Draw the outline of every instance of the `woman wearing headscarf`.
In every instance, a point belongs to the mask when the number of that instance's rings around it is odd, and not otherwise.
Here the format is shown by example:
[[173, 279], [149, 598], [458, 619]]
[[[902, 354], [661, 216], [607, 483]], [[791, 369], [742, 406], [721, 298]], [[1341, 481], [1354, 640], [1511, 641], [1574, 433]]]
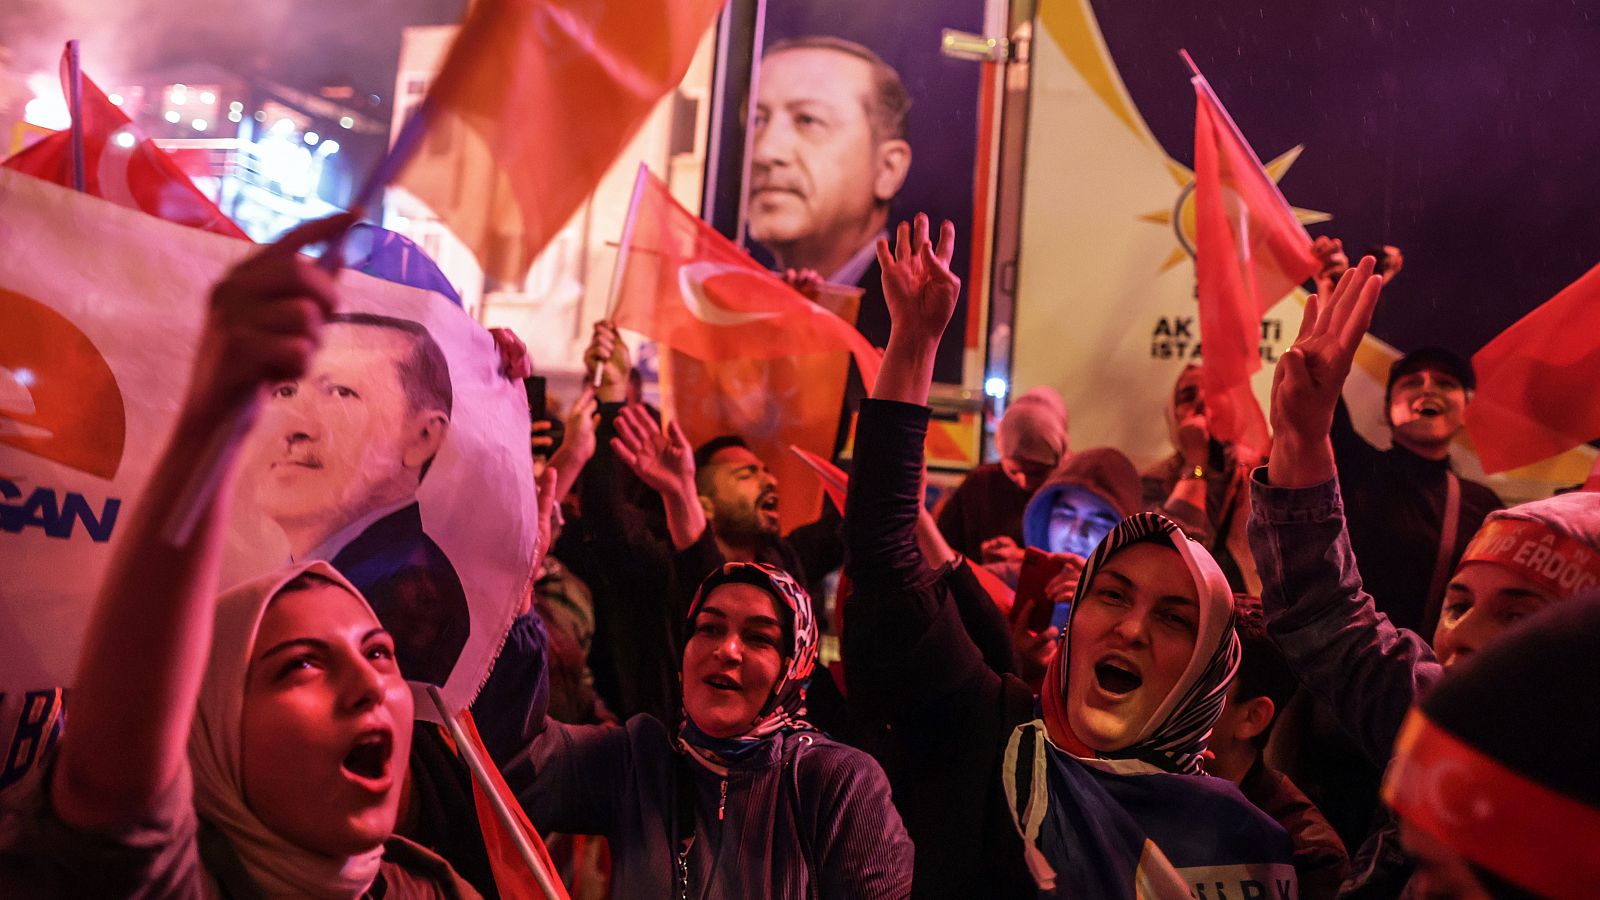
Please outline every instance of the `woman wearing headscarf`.
[[844, 648], [849, 698], [890, 723], [898, 743], [888, 772], [917, 850], [916, 894], [928, 897], [1004, 896], [1189, 897], [1192, 891], [1237, 896], [1293, 894], [1295, 883], [1288, 836], [1227, 783], [1199, 774], [1198, 761], [1238, 660], [1230, 590], [1211, 556], [1160, 515], [1139, 515], [1123, 521], [1094, 552], [1080, 580], [1062, 650], [1047, 672], [1040, 707], [1022, 681], [989, 670], [966, 632], [939, 573], [928, 571], [912, 536], [933, 351], [953, 308], [960, 284], [947, 270], [954, 229], [946, 222], [936, 252], [928, 240], [926, 218], [919, 215], [914, 235], [902, 224], [895, 254], [880, 242], [879, 253], [893, 328], [873, 398], [862, 405], [846, 524], [847, 568], [857, 590], [848, 611]]
[[341, 233], [349, 215], [310, 223], [245, 260], [215, 287], [191, 384], [174, 432], [116, 550], [91, 619], [72, 695], [71, 725], [50, 765], [44, 808], [35, 810], [21, 838], [0, 857], [0, 896], [426, 898], [477, 897], [441, 858], [393, 835], [405, 784], [413, 714], [411, 695], [395, 664], [394, 643], [358, 592], [327, 564], [317, 563], [269, 575], [216, 599], [216, 580], [238, 446], [223, 450], [223, 480], [189, 539], [175, 544], [164, 533], [218, 420], [268, 383], [301, 374], [315, 349], [323, 318], [336, 302], [332, 279], [296, 251]]
[[935, 517], [940, 530], [952, 548], [975, 561], [990, 562], [1021, 553], [1017, 548], [1023, 540], [1023, 511], [1048, 476], [1066, 460], [1068, 452], [1068, 416], [1064, 403], [1055, 389], [1040, 385], [1016, 397], [1002, 417], [995, 434], [999, 461], [976, 466], [940, 503]]
[[816, 663], [817, 633], [810, 597], [786, 572], [760, 563], [727, 563], [706, 579], [691, 604], [681, 666], [682, 712], [675, 727], [642, 713], [622, 725], [575, 726], [546, 719], [541, 735], [505, 766], [507, 778], [533, 823], [542, 830], [605, 835], [610, 843], [616, 896], [722, 898], [895, 898], [909, 895], [913, 849], [890, 799], [887, 780], [873, 758], [815, 732], [805, 720], [805, 691]]

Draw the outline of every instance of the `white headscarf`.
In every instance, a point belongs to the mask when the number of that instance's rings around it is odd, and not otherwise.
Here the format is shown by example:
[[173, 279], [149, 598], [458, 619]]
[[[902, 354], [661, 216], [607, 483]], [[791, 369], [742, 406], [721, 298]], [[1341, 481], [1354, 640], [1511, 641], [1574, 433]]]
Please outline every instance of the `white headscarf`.
[[209, 663], [202, 685], [188, 745], [188, 756], [193, 775], [195, 808], [200, 817], [222, 832], [254, 882], [265, 895], [344, 899], [362, 894], [376, 877], [384, 854], [381, 846], [356, 857], [331, 857], [302, 848], [269, 830], [246, 804], [242, 770], [242, 712], [249, 663], [260, 623], [271, 600], [293, 579], [308, 572], [329, 579], [366, 603], [359, 592], [328, 563], [321, 561], [291, 566], [229, 590], [218, 599]]

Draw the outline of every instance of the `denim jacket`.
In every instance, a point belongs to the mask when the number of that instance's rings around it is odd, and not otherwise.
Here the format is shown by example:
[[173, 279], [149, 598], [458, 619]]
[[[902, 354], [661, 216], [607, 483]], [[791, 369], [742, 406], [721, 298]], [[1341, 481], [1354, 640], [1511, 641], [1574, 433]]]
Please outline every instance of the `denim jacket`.
[[1441, 668], [1426, 640], [1413, 632], [1393, 626], [1364, 590], [1346, 531], [1342, 500], [1335, 479], [1309, 488], [1290, 489], [1270, 486], [1263, 466], [1253, 474], [1249, 539], [1262, 581], [1262, 602], [1269, 633], [1303, 683], [1334, 710], [1344, 727], [1376, 766], [1386, 766], [1406, 711], [1440, 678]]

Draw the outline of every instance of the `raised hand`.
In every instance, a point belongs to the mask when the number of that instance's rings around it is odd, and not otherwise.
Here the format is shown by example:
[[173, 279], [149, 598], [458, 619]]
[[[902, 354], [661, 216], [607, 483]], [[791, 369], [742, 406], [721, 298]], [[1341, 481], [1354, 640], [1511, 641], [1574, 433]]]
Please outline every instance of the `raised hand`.
[[1203, 413], [1195, 413], [1185, 417], [1178, 425], [1177, 440], [1179, 450], [1185, 467], [1191, 469], [1195, 466], [1204, 466], [1209, 459], [1210, 434], [1208, 417]]
[[566, 460], [573, 462], [580, 468], [592, 458], [596, 448], [596, 431], [598, 416], [595, 390], [592, 386], [586, 385], [572, 406], [565, 420], [565, 437], [561, 448], [567, 449]]
[[506, 328], [489, 329], [501, 362], [500, 373], [508, 379], [519, 380], [529, 377], [533, 374], [533, 363], [525, 345], [514, 332]]
[[631, 364], [626, 345], [621, 339], [614, 323], [606, 320], [599, 320], [594, 325], [591, 341], [584, 354], [584, 363], [588, 374], [587, 383], [593, 384], [596, 370], [600, 371], [601, 379], [597, 387], [597, 396], [601, 402], [622, 402], [627, 399], [628, 377], [631, 370]]
[[337, 306], [337, 292], [332, 275], [298, 252], [306, 246], [331, 240], [344, 232], [356, 219], [349, 212], [303, 224], [236, 265], [213, 289], [191, 386], [191, 401], [211, 411], [230, 408], [266, 383], [297, 378], [304, 374], [320, 342], [322, 324]]
[[900, 223], [893, 253], [885, 239], [878, 240], [877, 252], [886, 304], [891, 318], [891, 331], [880, 371], [871, 392], [872, 398], [926, 405], [938, 343], [952, 315], [960, 289], [960, 280], [949, 269], [955, 243], [954, 226], [948, 221], [943, 222], [937, 249], [929, 241], [927, 215], [918, 213], [914, 225]]
[[1314, 239], [1311, 249], [1313, 256], [1319, 261], [1319, 267], [1314, 279], [1320, 284], [1325, 282], [1330, 284], [1339, 278], [1351, 267], [1341, 239], [1324, 235]]
[[937, 248], [930, 243], [928, 216], [919, 212], [912, 225], [902, 222], [898, 227], [895, 247], [891, 253], [888, 241], [880, 238], [877, 244], [877, 254], [882, 272], [882, 284], [892, 323], [892, 333], [938, 342], [954, 311], [961, 283], [949, 268], [954, 249], [955, 233], [953, 224], [946, 220], [942, 225]]
[[1000, 535], [982, 541], [980, 545], [981, 562], [986, 564], [993, 563], [1001, 563], [1020, 562], [1024, 555], [1023, 549], [1017, 545], [1016, 541], [1008, 535]]
[[1382, 245], [1384, 255], [1378, 266], [1378, 274], [1383, 277], [1385, 283], [1392, 279], [1402, 270], [1404, 263], [1403, 253], [1399, 247], [1394, 245]]
[[814, 298], [820, 286], [825, 281], [816, 269], [791, 269], [784, 269], [782, 277], [785, 282], [804, 295]]
[[693, 449], [675, 422], [668, 423], [665, 431], [658, 426], [641, 405], [629, 404], [622, 409], [616, 420], [617, 436], [611, 439], [611, 448], [628, 468], [647, 485], [661, 494], [683, 493], [693, 497], [695, 470]]
[[1298, 337], [1277, 363], [1270, 406], [1274, 440], [1269, 463], [1268, 479], [1278, 487], [1306, 487], [1324, 482], [1334, 476], [1334, 464], [1328, 436], [1338, 400], [1361, 339], [1367, 332], [1384, 280], [1373, 273], [1377, 261], [1369, 255], [1341, 277], [1335, 288], [1308, 301]]

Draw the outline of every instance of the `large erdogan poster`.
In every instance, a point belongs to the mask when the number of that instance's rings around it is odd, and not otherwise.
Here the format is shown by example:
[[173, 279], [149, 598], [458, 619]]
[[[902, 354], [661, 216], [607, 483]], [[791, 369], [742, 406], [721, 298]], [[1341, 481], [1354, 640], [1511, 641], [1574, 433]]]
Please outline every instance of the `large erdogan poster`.
[[[437, 684], [458, 707], [474, 697], [527, 585], [536, 533], [524, 392], [502, 377], [490, 335], [438, 295], [345, 271], [339, 281], [344, 305], [325, 328], [323, 346], [305, 378], [274, 385], [247, 440], [224, 564], [224, 586], [299, 560], [327, 559], [363, 591], [396, 640], [401, 669], [414, 682]], [[39, 749], [28, 724], [41, 719], [41, 702], [26, 692], [69, 686], [92, 598], [172, 425], [197, 343], [209, 286], [253, 245], [175, 225], [13, 172], [0, 170], [0, 569], [0, 747], [7, 771], [26, 768]]]

